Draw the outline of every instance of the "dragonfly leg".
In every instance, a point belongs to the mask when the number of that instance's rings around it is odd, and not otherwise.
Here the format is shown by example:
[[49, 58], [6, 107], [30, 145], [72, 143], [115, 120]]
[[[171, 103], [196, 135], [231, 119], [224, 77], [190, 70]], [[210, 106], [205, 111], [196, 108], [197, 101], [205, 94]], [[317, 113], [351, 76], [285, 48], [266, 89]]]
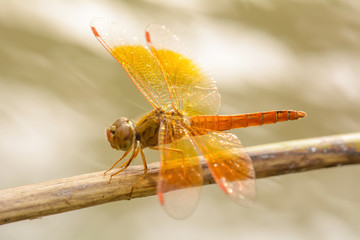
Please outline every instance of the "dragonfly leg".
[[[150, 147], [150, 149], [156, 150], [160, 150], [171, 151], [176, 152], [180, 154], [181, 154], [182, 160], [182, 165], [184, 173], [185, 176], [185, 161], [184, 152], [181, 150], [174, 148], [163, 147], [159, 146], [154, 146], [156, 147]], [[163, 164], [166, 164], [166, 162], [163, 162]]]
[[126, 169], [127, 169], [130, 164], [134, 158], [136, 158], [137, 155], [139, 151], [139, 147], [135, 146], [132, 154], [127, 161], [125, 161], [120, 167], [119, 166], [120, 170], [110, 175], [109, 184], [111, 181], [112, 177], [120, 173]]
[[[104, 172], [104, 175], [111, 170], [122, 160], [126, 157], [131, 150], [132, 150], [133, 146], [129, 149], [129, 150], [124, 153], [122, 157], [113, 164], [108, 170]], [[121, 166], [120, 167], [121, 169]]]
[[160, 150], [171, 151], [176, 152], [180, 154], [181, 154], [183, 162], [183, 164], [185, 163], [185, 159], [183, 151], [178, 149], [165, 147], [156, 146], [154, 147], [148, 147], [151, 149], [156, 150]]
[[134, 188], [141, 182], [146, 175], [148, 171], [148, 167], [147, 165], [145, 156], [141, 147], [140, 148], [140, 153], [141, 155], [144, 168], [144, 172], [143, 174], [135, 185], [132, 186], [129, 196], [129, 200], [131, 198]]

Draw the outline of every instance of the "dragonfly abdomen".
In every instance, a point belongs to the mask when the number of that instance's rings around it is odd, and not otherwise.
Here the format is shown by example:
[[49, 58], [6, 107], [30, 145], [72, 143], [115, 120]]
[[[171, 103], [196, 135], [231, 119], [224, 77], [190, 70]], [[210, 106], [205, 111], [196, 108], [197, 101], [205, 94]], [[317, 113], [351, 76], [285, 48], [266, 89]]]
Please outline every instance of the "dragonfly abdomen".
[[301, 111], [285, 110], [280, 111], [272, 111], [253, 113], [234, 115], [220, 116], [222, 115], [206, 116], [195, 116], [190, 119], [192, 126], [200, 128], [221, 131], [227, 130], [235, 128], [242, 128], [254, 126], [261, 126], [261, 125], [274, 123], [291, 120], [296, 120], [306, 116], [306, 113]]

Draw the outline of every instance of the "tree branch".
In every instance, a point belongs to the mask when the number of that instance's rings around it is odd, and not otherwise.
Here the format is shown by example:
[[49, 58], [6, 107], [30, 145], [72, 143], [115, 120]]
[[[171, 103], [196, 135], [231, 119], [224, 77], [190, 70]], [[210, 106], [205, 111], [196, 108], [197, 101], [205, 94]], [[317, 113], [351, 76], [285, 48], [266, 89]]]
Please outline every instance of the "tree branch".
[[[143, 166], [128, 167], [124, 172], [113, 177], [109, 185], [109, 176], [104, 176], [104, 171], [87, 174], [61, 179], [8, 189], [0, 191], [0, 225], [26, 219], [30, 219], [92, 206], [113, 201], [128, 199], [129, 190], [136, 183], [143, 173]], [[360, 133], [349, 134], [277, 143], [247, 148], [253, 162], [257, 178], [262, 178], [317, 169], [360, 163]], [[149, 164], [149, 171], [145, 178], [134, 190], [132, 198], [151, 196], [156, 193], [156, 185], [160, 162]], [[204, 163], [204, 184], [210, 184], [215, 183]], [[109, 172], [109, 174], [113, 173], [116, 169]]]

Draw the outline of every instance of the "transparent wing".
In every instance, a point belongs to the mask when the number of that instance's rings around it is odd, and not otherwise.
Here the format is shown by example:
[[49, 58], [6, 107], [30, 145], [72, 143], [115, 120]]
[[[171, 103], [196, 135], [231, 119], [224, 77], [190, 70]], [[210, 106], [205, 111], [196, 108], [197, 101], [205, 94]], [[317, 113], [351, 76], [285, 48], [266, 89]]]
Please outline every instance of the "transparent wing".
[[221, 102], [220, 96], [213, 78], [209, 75], [201, 68], [199, 63], [189, 58], [189, 52], [177, 36], [176, 36], [162, 25], [150, 25], [147, 29], [146, 34], [146, 38], [149, 47], [157, 60], [164, 75], [169, 94], [174, 108], [179, 110], [188, 116], [201, 115], [210, 115], [217, 114], [220, 108]]
[[193, 138], [198, 148], [202, 153], [205, 159], [214, 179], [221, 189], [234, 200], [242, 205], [249, 206], [253, 201], [255, 197], [255, 172], [250, 158], [237, 137], [231, 133], [225, 132], [211, 132], [204, 135], [199, 135]]
[[201, 187], [203, 180], [200, 162], [201, 157], [198, 152], [186, 129], [184, 129], [181, 125], [170, 123], [165, 121], [161, 124], [159, 136], [161, 165], [157, 187], [157, 192], [160, 203], [168, 214], [173, 217], [179, 219], [185, 218], [191, 214], [195, 208], [197, 204]]
[[168, 110], [171, 106], [171, 101], [166, 87], [164, 87], [165, 83], [163, 75], [156, 60], [148, 49], [139, 43], [137, 39], [117, 24], [107, 19], [99, 18], [91, 20], [91, 28], [95, 36], [100, 42], [122, 66], [136, 86], [150, 103], [155, 107], [161, 107]]

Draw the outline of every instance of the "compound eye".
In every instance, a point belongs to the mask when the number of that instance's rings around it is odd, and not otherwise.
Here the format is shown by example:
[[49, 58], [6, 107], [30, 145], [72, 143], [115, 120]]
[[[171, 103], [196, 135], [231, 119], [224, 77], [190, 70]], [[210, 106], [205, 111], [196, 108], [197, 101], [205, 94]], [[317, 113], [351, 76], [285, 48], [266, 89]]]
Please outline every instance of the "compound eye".
[[112, 125], [108, 128], [108, 131], [107, 131], [109, 135], [110, 133], [113, 138], [113, 134], [114, 136], [116, 131], [116, 126]]
[[120, 150], [127, 151], [133, 144], [135, 133], [134, 125], [133, 125], [131, 121], [126, 118], [121, 117], [117, 120], [108, 128], [107, 133], [108, 140], [113, 148]]

